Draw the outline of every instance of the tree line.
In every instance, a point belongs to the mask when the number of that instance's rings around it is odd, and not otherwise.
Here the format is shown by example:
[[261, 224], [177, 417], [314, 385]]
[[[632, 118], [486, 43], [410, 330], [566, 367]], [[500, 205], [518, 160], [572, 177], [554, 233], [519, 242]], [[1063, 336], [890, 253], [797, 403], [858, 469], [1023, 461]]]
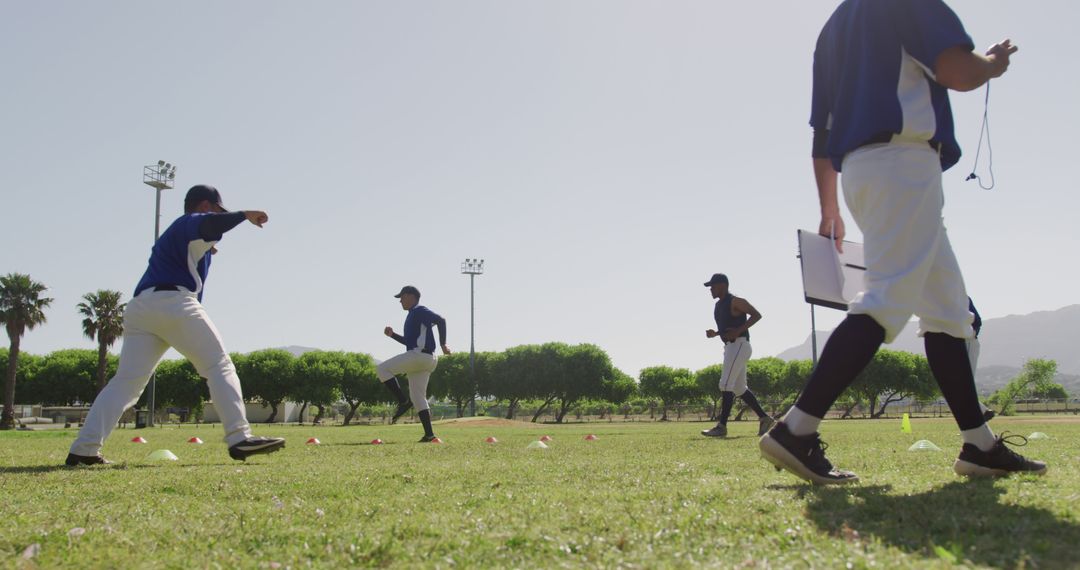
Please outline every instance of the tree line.
[[[686, 405], [703, 406], [713, 418], [719, 409], [722, 365], [715, 364], [696, 371], [662, 365], [644, 368], [636, 379], [614, 367], [605, 351], [594, 345], [553, 342], [512, 347], [500, 352], [460, 353], [442, 357], [429, 382], [428, 396], [451, 404], [460, 418], [477, 398], [483, 412], [495, 411], [511, 420], [524, 409], [530, 410], [532, 422], [549, 413], [560, 424], [573, 411], [586, 407], [603, 415], [619, 410], [659, 409], [664, 421], [671, 409], [680, 415]], [[76, 310], [83, 316], [82, 333], [99, 344], [97, 350], [65, 349], [42, 356], [20, 353], [19, 341], [26, 331], [46, 322], [44, 312], [53, 300], [42, 295], [47, 288], [22, 274], [0, 276], [0, 318], [11, 341], [9, 350], [0, 349], [0, 363], [7, 372], [1, 429], [12, 427], [14, 402], [50, 405], [90, 404], [115, 371], [118, 358], [107, 351], [122, 335], [123, 295], [115, 291], [102, 290], [84, 295]], [[360, 352], [314, 351], [297, 356], [280, 349], [269, 349], [232, 355], [246, 399], [269, 405], [274, 422], [284, 401], [300, 403], [302, 416], [309, 405], [317, 409], [316, 422], [322, 419], [332, 404], [345, 403], [345, 424], [352, 420], [361, 406], [384, 406], [393, 400], [377, 378], [374, 358]], [[930, 400], [942, 397], [924, 356], [899, 351], [880, 350], [836, 405], [844, 418], [861, 409], [874, 418], [884, 415], [889, 405], [902, 400]], [[810, 360], [785, 361], [770, 356], [748, 361], [748, 384], [774, 415], [791, 406], [813, 369]], [[156, 412], [169, 408], [187, 409], [197, 419], [209, 395], [206, 383], [187, 360], [163, 360], [156, 370]], [[1054, 361], [1032, 360], [1010, 385], [991, 399], [1006, 414], [1017, 399], [1035, 396], [1065, 396], [1063, 388], [1051, 381], [1056, 370]], [[144, 393], [137, 406], [146, 406]]]

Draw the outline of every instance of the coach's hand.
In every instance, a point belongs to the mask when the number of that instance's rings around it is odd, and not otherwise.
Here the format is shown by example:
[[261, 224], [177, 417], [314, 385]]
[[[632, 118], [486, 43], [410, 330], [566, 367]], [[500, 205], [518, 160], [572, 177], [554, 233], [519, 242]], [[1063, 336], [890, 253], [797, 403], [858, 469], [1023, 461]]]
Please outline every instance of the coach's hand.
[[448, 346], [444, 344], [440, 347], [444, 355], [448, 355], [452, 354], [452, 352]]
[[718, 336], [718, 332], [716, 330], [712, 329], [708, 329], [707, 331], [706, 329], [706, 337], [709, 338], [713, 338], [717, 336]]
[[250, 210], [248, 211], [244, 211], [247, 220], [253, 224], [261, 228], [268, 220], [268, 216], [265, 212], [261, 211]]
[[838, 213], [827, 215], [823, 213], [819, 227], [819, 235], [826, 237], [830, 237], [834, 239], [836, 249], [839, 253], [843, 253], [842, 241], [845, 236], [845, 229], [843, 220]]
[[384, 334], [389, 337], [392, 337], [394, 333], [392, 327], [388, 326], [384, 328]]

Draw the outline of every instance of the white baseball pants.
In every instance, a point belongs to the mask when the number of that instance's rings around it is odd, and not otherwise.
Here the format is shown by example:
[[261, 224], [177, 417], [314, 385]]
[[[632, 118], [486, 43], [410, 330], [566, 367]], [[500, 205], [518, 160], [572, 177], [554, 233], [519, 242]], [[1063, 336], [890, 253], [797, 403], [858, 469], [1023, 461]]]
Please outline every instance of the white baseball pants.
[[377, 367], [378, 378], [383, 382], [388, 381], [396, 375], [403, 373], [407, 375], [411, 402], [417, 412], [429, 409], [427, 398], [427, 388], [431, 374], [437, 366], [437, 359], [433, 354], [429, 354], [417, 349], [400, 354], [380, 363]]
[[968, 300], [961, 272], [947, 235], [942, 216], [944, 199], [939, 156], [926, 142], [893, 142], [886, 144], [864, 146], [846, 155], [842, 167], [842, 182], [845, 201], [863, 235], [866, 270], [864, 288], [849, 306], [849, 314], [867, 314], [885, 329], [885, 342], [892, 342], [913, 314], [920, 317], [919, 336], [935, 331], [959, 338], [971, 338], [973, 316], [968, 310]]
[[195, 294], [185, 291], [155, 291], [151, 289], [142, 292], [126, 305], [123, 320], [124, 326], [123, 341], [117, 373], [95, 399], [78, 437], [70, 449], [71, 453], [84, 456], [97, 455], [122, 414], [137, 402], [158, 362], [170, 346], [184, 355], [207, 381], [212, 400], [223, 422], [226, 443], [231, 446], [251, 436], [238, 376], [216, 328]]
[[732, 392], [737, 396], [741, 396], [747, 389], [747, 363], [751, 356], [752, 350], [750, 343], [745, 337], [739, 337], [734, 341], [724, 345], [724, 359], [721, 379], [719, 383], [719, 389], [723, 392]]

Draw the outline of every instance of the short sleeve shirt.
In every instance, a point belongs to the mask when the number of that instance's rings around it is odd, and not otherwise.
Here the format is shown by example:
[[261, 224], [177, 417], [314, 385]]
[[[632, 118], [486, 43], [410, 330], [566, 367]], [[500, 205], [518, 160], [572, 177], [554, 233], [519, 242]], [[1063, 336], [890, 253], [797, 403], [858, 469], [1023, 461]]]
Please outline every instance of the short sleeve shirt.
[[829, 130], [827, 153], [837, 171], [841, 171], [844, 155], [887, 132], [908, 140], [917, 140], [940, 144], [942, 169], [946, 170], [959, 160], [961, 152], [954, 135], [954, 127], [947, 89], [934, 79], [934, 68], [938, 56], [947, 49], [958, 46], [970, 50], [975, 47], [956, 14], [942, 0], [845, 0], [834, 12], [820, 33], [814, 54], [812, 108], [810, 123], [815, 130]]

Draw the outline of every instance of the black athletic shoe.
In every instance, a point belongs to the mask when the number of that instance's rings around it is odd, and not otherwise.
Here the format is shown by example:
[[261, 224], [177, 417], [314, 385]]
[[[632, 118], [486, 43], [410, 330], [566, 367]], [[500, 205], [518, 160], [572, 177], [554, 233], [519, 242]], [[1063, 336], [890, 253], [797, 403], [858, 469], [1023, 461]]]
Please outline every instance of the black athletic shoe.
[[712, 428], [708, 430], [702, 430], [701, 433], [703, 436], [710, 437], [726, 437], [728, 433], [726, 425], [718, 424]]
[[800, 437], [792, 434], [783, 422], [779, 422], [759, 440], [759, 446], [762, 456], [779, 470], [784, 469], [805, 480], [821, 485], [854, 483], [859, 478], [852, 472], [835, 469], [824, 455], [828, 445], [821, 441], [818, 433]]
[[[954, 471], [959, 475], [971, 477], [989, 477], [1004, 476], [1013, 473], [1028, 473], [1042, 476], [1048, 470], [1045, 462], [1030, 460], [1006, 447], [1005, 444], [1020, 446], [1027, 444], [1027, 438], [1017, 434], [1006, 436], [1004, 431], [997, 439], [993, 448], [985, 453], [973, 444], [965, 443], [959, 456], [954, 465]], [[1019, 443], [1015, 443], [1016, 440], [1023, 440]]]
[[231, 458], [242, 461], [253, 455], [272, 453], [282, 449], [285, 445], [285, 438], [251, 437], [230, 447], [229, 446], [228, 451]]
[[69, 454], [66, 459], [65, 463], [67, 466], [90, 465], [97, 465], [112, 464], [112, 462], [99, 455], [91, 456], [83, 456], [70, 453]]
[[775, 419], [767, 415], [759, 418], [759, 430], [757, 435], [760, 437], [766, 434], [776, 423]]
[[438, 437], [436, 436], [432, 434], [433, 435], [424, 435], [419, 441], [419, 443], [429, 443], [433, 441]]
[[397, 420], [409, 411], [413, 405], [411, 401], [406, 401], [398, 404], [390, 423], [395, 424]]
[[984, 411], [983, 415], [984, 421], [989, 421], [995, 417], [997, 413], [993, 410], [988, 408]]

